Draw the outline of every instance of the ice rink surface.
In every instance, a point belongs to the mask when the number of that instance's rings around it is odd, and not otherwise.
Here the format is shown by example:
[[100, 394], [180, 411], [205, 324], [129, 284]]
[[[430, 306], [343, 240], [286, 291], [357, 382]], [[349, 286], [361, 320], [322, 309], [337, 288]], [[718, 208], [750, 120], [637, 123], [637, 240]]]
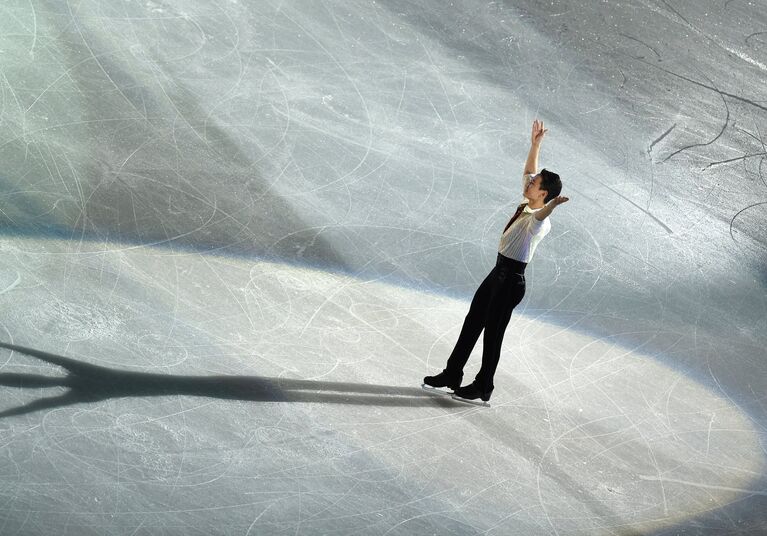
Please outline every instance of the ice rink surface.
[[[767, 526], [767, 5], [764, 0], [584, 2], [368, 1], [4, 0], [0, 8], [0, 307], [0, 535], [122, 535], [765, 535]], [[420, 390], [422, 376], [440, 371], [458, 335], [473, 292], [493, 265], [501, 230], [521, 198], [520, 181], [534, 117], [549, 128], [539, 164], [561, 174], [569, 201], [552, 215], [552, 228], [527, 270], [527, 294], [508, 325], [491, 409], [470, 406]], [[469, 381], [479, 366], [481, 339], [465, 373]]]

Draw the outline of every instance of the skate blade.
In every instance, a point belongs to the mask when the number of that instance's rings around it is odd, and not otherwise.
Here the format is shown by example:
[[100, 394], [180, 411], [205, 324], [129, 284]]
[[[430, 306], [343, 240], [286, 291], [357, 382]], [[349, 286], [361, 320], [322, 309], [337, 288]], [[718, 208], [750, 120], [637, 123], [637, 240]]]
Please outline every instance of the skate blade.
[[422, 384], [421, 386], [425, 391], [437, 394], [446, 395], [451, 395], [453, 394], [452, 390], [447, 390], [450, 388], [439, 388], [430, 386], [426, 384]]
[[463, 398], [454, 394], [453, 394], [452, 399], [462, 402], [481, 407], [491, 407], [490, 403], [481, 400], [474, 400]]

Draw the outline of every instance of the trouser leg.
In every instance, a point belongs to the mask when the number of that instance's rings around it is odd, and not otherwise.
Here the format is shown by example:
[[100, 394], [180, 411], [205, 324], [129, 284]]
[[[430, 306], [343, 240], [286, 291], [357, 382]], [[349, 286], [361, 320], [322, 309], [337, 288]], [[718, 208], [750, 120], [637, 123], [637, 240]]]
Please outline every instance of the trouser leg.
[[524, 276], [517, 274], [508, 274], [499, 286], [498, 292], [493, 295], [487, 307], [487, 316], [484, 325], [482, 365], [474, 381], [478, 388], [484, 392], [491, 392], [494, 387], [493, 380], [500, 357], [501, 348], [506, 328], [509, 322], [513, 310], [521, 301], [524, 295], [525, 287]]
[[469, 311], [466, 316], [458, 339], [447, 363], [445, 370], [456, 374], [461, 373], [485, 325], [488, 307], [495, 290], [496, 283], [495, 274], [497, 270], [493, 269], [484, 280], [476, 291], [471, 303]]

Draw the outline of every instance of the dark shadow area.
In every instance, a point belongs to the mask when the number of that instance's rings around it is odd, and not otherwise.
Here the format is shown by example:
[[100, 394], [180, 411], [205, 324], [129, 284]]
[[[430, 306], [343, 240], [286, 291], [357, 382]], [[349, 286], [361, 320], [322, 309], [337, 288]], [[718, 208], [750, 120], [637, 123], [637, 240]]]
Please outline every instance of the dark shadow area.
[[[88, 239], [181, 247], [239, 255], [296, 259], [295, 250], [307, 248], [300, 257], [346, 270], [354, 268], [345, 262], [343, 252], [324, 235], [311, 230], [313, 226], [287, 198], [272, 191], [272, 181], [291, 160], [273, 163], [275, 149], [260, 139], [241, 138], [225, 126], [227, 121], [206, 108], [205, 98], [184, 78], [185, 67], [163, 62], [160, 56], [145, 61], [125, 50], [114, 50], [108, 40], [115, 36], [100, 25], [94, 25], [90, 16], [55, 2], [43, 2], [39, 28], [57, 28], [51, 46], [56, 52], [55, 60], [65, 71], [68, 94], [83, 96], [99, 92], [99, 98], [73, 98], [74, 103], [44, 102], [54, 108], [63, 125], [79, 125], [61, 140], [42, 144], [31, 142], [28, 146], [15, 140], [3, 144], [12, 155], [24, 154], [21, 164], [31, 176], [44, 176], [52, 169], [62, 169], [61, 183], [76, 183], [83, 189], [84, 208], [72, 200], [66, 188], [31, 192], [22, 184], [15, 183], [12, 172], [3, 178], [3, 193], [12, 199], [16, 211], [12, 217], [0, 210], [0, 221], [12, 236], [38, 236], [75, 240]], [[72, 169], [64, 164], [71, 155], [71, 143], [75, 140], [82, 149], [82, 157]], [[107, 148], [103, 140], [113, 137], [112, 126], [119, 129], [121, 140], [118, 146]], [[30, 109], [38, 110], [46, 99], [30, 100]], [[48, 204], [49, 195], [61, 200], [53, 210]], [[280, 218], [270, 217], [263, 206], [279, 212]], [[227, 177], [227, 191], [221, 191], [220, 177]], [[100, 92], [102, 81], [111, 91]], [[225, 61], [220, 68], [231, 68]]]
[[0, 347], [21, 353], [64, 368], [68, 374], [60, 378], [33, 374], [11, 373], [0, 373], [0, 385], [19, 388], [67, 387], [68, 391], [60, 395], [38, 399], [28, 404], [0, 412], [0, 417], [15, 416], [74, 404], [101, 401], [113, 398], [166, 396], [178, 395], [258, 402], [309, 402], [313, 403], [408, 407], [428, 406], [459, 407], [464, 405], [446, 396], [430, 394], [417, 387], [401, 387], [371, 384], [273, 378], [254, 376], [184, 376], [116, 370], [21, 346], [0, 342]]

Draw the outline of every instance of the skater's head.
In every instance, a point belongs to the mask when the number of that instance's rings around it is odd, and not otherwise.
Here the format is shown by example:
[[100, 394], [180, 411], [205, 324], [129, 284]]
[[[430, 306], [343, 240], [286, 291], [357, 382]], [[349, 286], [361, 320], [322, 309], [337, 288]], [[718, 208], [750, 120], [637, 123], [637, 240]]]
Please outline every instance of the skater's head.
[[561, 193], [562, 185], [559, 175], [544, 168], [535, 176], [526, 193], [526, 197], [532, 201], [542, 201], [544, 204], [557, 197]]

